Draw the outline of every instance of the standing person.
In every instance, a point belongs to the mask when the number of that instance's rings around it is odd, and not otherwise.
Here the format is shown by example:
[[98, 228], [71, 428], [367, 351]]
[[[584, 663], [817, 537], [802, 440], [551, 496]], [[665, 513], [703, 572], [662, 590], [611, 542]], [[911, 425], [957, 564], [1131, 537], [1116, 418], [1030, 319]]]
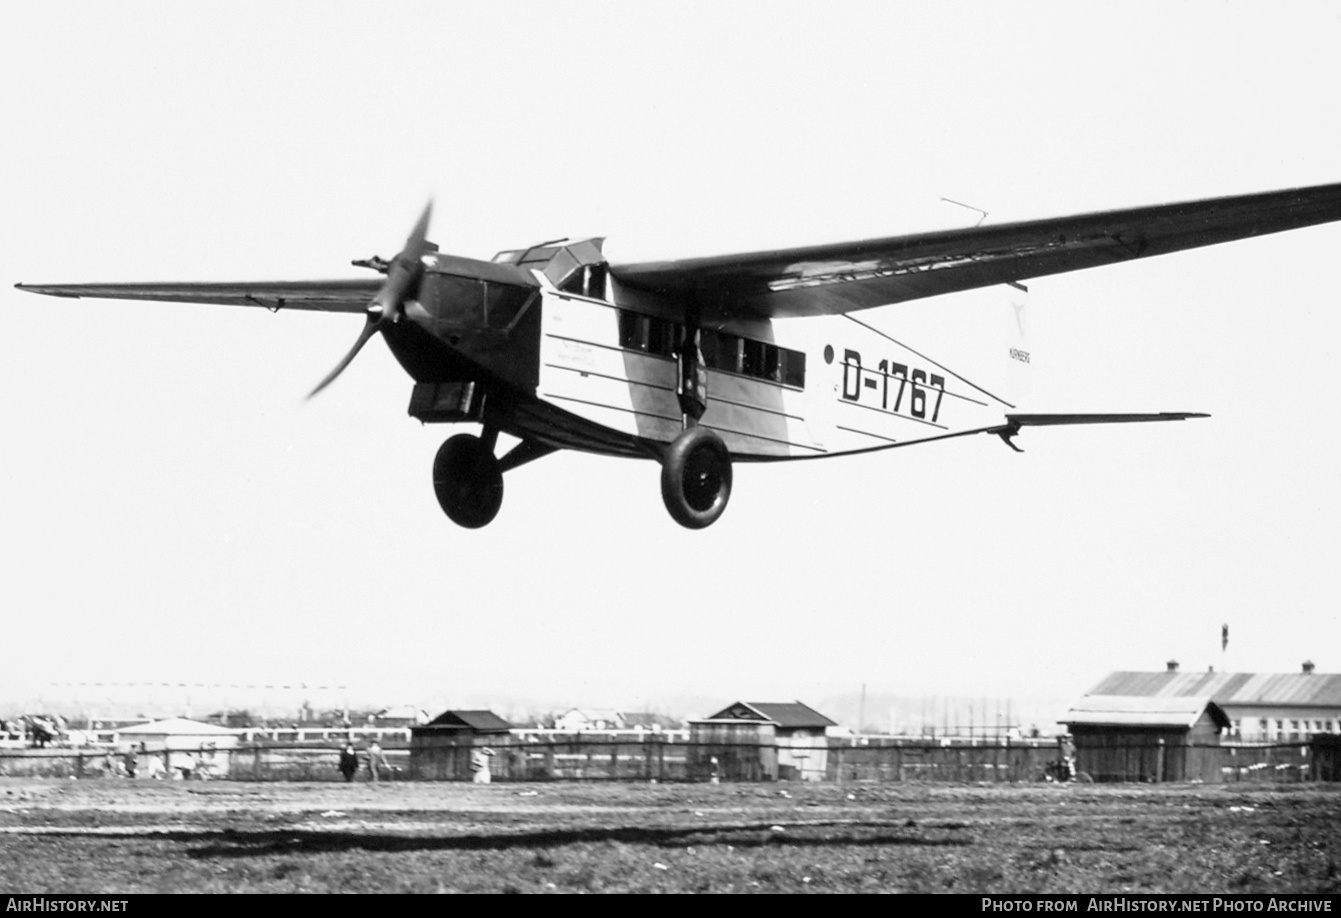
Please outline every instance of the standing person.
[[493, 750], [487, 747], [479, 747], [472, 749], [470, 756], [470, 768], [472, 772], [472, 782], [477, 783], [491, 783], [491, 772], [489, 759], [495, 754]]
[[368, 764], [369, 768], [371, 781], [374, 783], [378, 783], [380, 779], [380, 772], [382, 768], [387, 768], [388, 764], [382, 749], [378, 741], [374, 738], [370, 743], [368, 748], [369, 758]]
[[358, 758], [352, 743], [347, 743], [340, 753], [339, 760], [338, 769], [343, 776], [346, 782], [352, 782], [358, 768]]
[[136, 777], [137, 765], [137, 757], [133, 746], [127, 748], [123, 754], [123, 766], [126, 776], [132, 779]]

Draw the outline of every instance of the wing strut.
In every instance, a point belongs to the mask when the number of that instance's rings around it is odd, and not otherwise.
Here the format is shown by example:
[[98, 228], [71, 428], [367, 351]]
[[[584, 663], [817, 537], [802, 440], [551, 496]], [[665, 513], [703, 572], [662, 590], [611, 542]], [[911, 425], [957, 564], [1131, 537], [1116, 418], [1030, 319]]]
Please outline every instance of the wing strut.
[[677, 351], [677, 396], [682, 415], [683, 430], [695, 426], [706, 411], [708, 398], [706, 369], [701, 347], [700, 325], [696, 309], [689, 314], [684, 330], [684, 337]]

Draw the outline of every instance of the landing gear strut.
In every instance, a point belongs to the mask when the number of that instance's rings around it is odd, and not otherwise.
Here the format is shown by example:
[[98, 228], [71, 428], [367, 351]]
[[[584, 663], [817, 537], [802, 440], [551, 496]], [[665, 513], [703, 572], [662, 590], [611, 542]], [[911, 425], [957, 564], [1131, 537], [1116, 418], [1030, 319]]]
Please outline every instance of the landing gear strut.
[[434, 490], [441, 508], [452, 521], [465, 528], [481, 528], [493, 520], [501, 506], [503, 495], [503, 474], [498, 460], [493, 453], [492, 437], [480, 438], [467, 434], [460, 434], [447, 439], [438, 450], [433, 467]]
[[683, 431], [671, 444], [662, 458], [661, 488], [664, 503], [673, 519], [687, 528], [702, 529], [716, 521], [725, 509], [732, 489], [732, 468], [729, 452], [719, 435], [698, 425], [708, 406], [706, 367], [701, 350], [697, 316], [691, 314], [677, 352], [677, 397], [682, 414]]

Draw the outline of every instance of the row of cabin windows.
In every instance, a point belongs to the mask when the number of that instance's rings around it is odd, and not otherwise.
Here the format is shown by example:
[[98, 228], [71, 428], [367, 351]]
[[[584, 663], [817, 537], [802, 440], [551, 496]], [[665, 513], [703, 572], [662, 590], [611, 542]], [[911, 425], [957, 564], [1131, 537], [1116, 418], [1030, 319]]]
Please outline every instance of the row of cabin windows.
[[[700, 348], [707, 368], [771, 381], [804, 389], [805, 373], [805, 354], [776, 345], [704, 328], [700, 333]], [[620, 347], [673, 359], [684, 336], [683, 326], [668, 320], [619, 309], [618, 313]]]

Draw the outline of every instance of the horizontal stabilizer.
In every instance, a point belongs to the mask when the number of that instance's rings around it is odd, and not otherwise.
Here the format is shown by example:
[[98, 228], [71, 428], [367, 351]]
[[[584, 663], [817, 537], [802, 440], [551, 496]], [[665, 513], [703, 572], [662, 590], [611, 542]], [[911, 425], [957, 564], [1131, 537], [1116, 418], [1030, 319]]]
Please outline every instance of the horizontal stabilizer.
[[1007, 423], [985, 431], [1000, 436], [1003, 442], [1017, 452], [1023, 452], [1011, 440], [1024, 426], [1047, 426], [1174, 421], [1210, 417], [1205, 413], [1183, 412], [1161, 412], [1155, 413], [1063, 414], [1006, 414]]
[[1189, 419], [1210, 417], [1204, 413], [1178, 412], [1161, 412], [1155, 413], [1083, 414], [1007, 414], [1008, 427], [1018, 428], [1026, 426], [1053, 426], [1087, 424], [1146, 422], [1159, 421], [1177, 421]]

